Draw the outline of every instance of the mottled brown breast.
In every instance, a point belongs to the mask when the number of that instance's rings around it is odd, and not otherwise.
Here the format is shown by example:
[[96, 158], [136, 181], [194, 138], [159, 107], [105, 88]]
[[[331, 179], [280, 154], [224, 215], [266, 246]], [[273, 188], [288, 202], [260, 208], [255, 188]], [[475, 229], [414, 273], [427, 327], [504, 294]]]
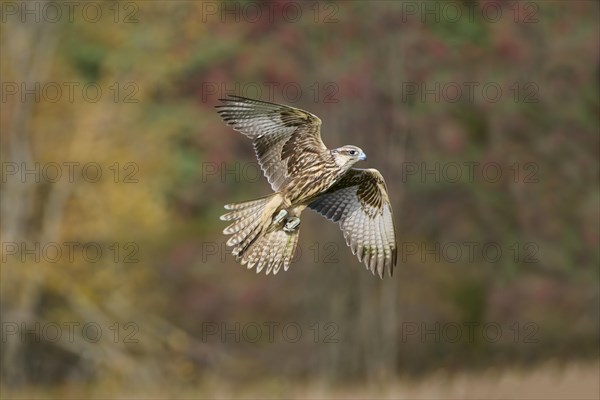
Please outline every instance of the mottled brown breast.
[[330, 154], [308, 154], [304, 157], [299, 157], [293, 165], [289, 167], [293, 169], [290, 179], [285, 185], [283, 193], [292, 204], [306, 204], [338, 181], [344, 173], [336, 163]]

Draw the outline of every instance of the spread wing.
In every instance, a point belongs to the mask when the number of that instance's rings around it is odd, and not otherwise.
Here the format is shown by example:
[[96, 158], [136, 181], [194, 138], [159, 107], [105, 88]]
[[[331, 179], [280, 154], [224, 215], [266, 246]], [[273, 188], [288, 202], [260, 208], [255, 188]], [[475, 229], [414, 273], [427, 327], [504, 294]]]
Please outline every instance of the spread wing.
[[358, 257], [372, 273], [377, 272], [381, 278], [386, 267], [391, 277], [397, 261], [397, 248], [392, 211], [385, 183], [381, 174], [375, 169], [357, 169], [353, 168], [337, 183], [313, 201], [308, 206], [334, 222], [339, 222], [347, 243]]
[[293, 174], [292, 166], [297, 165], [299, 157], [307, 153], [321, 153], [327, 150], [320, 137], [321, 120], [311, 113], [291, 107], [237, 96], [231, 96], [225, 99], [220, 99], [224, 104], [216, 106], [218, 112], [227, 124], [252, 139], [259, 164], [274, 191], [279, 191], [288, 177]]

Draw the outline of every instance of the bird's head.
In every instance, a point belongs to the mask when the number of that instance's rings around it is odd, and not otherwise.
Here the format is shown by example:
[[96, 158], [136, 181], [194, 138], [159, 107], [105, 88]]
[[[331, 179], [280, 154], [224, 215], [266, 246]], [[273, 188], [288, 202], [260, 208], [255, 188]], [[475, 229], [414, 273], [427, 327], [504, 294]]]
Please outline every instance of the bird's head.
[[340, 168], [348, 170], [357, 162], [362, 160], [366, 160], [366, 156], [364, 152], [359, 148], [355, 146], [351, 145], [347, 145], [332, 150], [331, 152], [334, 158], [336, 163]]

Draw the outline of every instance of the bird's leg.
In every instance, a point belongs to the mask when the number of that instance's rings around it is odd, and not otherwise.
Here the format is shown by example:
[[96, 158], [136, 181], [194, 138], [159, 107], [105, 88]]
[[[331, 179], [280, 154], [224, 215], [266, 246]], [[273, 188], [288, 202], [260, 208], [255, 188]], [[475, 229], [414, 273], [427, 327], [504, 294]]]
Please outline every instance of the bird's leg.
[[272, 225], [277, 225], [282, 221], [283, 221], [288, 214], [288, 212], [284, 209], [283, 209], [279, 211], [279, 212], [273, 219], [272, 223], [274, 224]]
[[287, 232], [293, 232], [300, 224], [300, 218], [296, 217], [292, 217], [287, 220], [285, 226], [284, 224], [283, 230]]

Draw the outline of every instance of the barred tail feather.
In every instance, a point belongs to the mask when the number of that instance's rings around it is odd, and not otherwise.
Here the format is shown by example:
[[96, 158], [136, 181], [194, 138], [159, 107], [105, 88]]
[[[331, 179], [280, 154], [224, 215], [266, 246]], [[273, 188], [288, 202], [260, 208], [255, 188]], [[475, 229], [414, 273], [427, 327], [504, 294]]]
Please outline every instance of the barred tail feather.
[[225, 206], [226, 210], [232, 210], [219, 218], [224, 221], [234, 221], [222, 231], [227, 235], [232, 235], [227, 242], [227, 247], [234, 247], [232, 253], [239, 259], [244, 253], [260, 235], [270, 225], [273, 212], [281, 205], [283, 198], [279, 193], [277, 193], [255, 200], [239, 203], [229, 204]]
[[249, 269], [256, 267], [256, 272], [259, 273], [265, 268], [268, 276], [272, 271], [275, 276], [283, 265], [284, 271], [288, 270], [294, 254], [298, 242], [299, 230], [291, 232], [286, 232], [280, 229], [265, 234], [258, 238], [249, 248], [243, 257], [241, 263]]

